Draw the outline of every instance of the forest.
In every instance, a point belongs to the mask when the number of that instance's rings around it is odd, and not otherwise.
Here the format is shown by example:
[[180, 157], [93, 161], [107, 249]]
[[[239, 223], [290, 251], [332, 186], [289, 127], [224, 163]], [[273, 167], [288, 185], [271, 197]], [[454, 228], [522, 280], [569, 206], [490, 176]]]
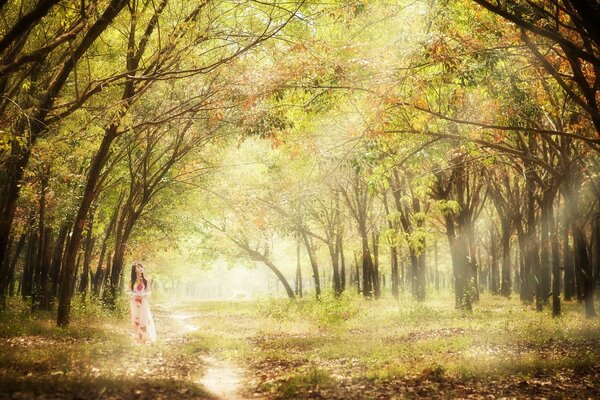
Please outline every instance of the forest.
[[[388, 399], [421, 398], [600, 398], [600, 289], [600, 3], [596, 0], [330, 0], [0, 0], [0, 398]], [[144, 267], [159, 341], [141, 346], [132, 340], [130, 306], [138, 262]]]

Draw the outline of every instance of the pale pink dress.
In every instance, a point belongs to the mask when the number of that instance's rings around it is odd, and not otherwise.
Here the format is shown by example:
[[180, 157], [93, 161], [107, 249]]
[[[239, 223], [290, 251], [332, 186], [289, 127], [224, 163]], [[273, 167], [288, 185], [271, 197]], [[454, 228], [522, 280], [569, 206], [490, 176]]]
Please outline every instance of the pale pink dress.
[[143, 284], [135, 285], [131, 294], [131, 313], [134, 336], [137, 342], [147, 342], [154, 343], [157, 338], [156, 331], [148, 299], [150, 292], [146, 290]]

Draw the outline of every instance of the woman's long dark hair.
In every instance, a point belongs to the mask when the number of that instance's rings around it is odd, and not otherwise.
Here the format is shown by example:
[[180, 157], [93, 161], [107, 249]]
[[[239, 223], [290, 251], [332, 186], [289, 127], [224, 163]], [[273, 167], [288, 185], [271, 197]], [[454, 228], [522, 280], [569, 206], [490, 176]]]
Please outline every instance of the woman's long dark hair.
[[[130, 285], [131, 291], [133, 291], [135, 282], [137, 279], [136, 268], [138, 265], [143, 267], [141, 263], [136, 263], [132, 264], [131, 277]], [[144, 285], [144, 289], [148, 288], [147, 287], [147, 281], [144, 276], [143, 272], [142, 271], [142, 276], [141, 278]]]

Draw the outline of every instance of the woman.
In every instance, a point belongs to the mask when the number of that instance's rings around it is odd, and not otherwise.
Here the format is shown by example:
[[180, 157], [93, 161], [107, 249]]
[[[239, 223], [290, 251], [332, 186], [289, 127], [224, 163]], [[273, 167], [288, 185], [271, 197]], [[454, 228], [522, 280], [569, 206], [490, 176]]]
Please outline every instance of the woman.
[[148, 297], [150, 293], [147, 281], [144, 276], [144, 269], [141, 263], [133, 263], [131, 274], [131, 281], [130, 285], [131, 293], [131, 315], [136, 343], [156, 342], [156, 332], [152, 315], [150, 309]]

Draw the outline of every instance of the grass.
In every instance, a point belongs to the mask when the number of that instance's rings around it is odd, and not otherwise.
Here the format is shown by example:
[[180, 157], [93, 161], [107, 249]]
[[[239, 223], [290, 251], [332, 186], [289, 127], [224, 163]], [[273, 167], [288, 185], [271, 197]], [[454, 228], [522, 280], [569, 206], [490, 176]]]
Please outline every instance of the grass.
[[[56, 328], [52, 314], [41, 313], [31, 316], [25, 306], [18, 302], [0, 316], [0, 363], [4, 377], [0, 383], [24, 385], [28, 382], [43, 386], [54, 377], [61, 377], [73, 393], [87, 383], [99, 393], [102, 389], [118, 387], [118, 393], [128, 393], [132, 380], [161, 381], [160, 390], [202, 393], [201, 388], [190, 384], [202, 361], [194, 365], [197, 356], [209, 355], [234, 362], [248, 369], [247, 390], [271, 398], [301, 398], [315, 396], [341, 398], [408, 397], [456, 396], [502, 392], [506, 396], [546, 396], [545, 389], [593, 398], [600, 390], [591, 380], [600, 361], [600, 319], [586, 319], [579, 303], [564, 303], [562, 317], [552, 318], [548, 309], [540, 313], [518, 301], [484, 294], [471, 315], [454, 310], [452, 293], [432, 295], [425, 303], [416, 303], [407, 295], [397, 301], [390, 298], [369, 302], [350, 292], [337, 299], [327, 292], [319, 302], [312, 298], [291, 302], [286, 299], [263, 298], [256, 301], [217, 301], [164, 303], [156, 307], [164, 311], [158, 323], [159, 335], [169, 329], [169, 316], [176, 312], [185, 315], [185, 323], [198, 329], [185, 333], [186, 339], [172, 344], [164, 343], [149, 349], [132, 347], [126, 312], [108, 313], [89, 304], [74, 306], [73, 324], [67, 329]], [[142, 357], [149, 370], [145, 372], [136, 365], [135, 357]], [[545, 380], [533, 388], [522, 384]]]
[[31, 398], [38, 396], [56, 398], [135, 398], [139, 399], [172, 398], [211, 398], [200, 385], [194, 383], [194, 368], [188, 366], [196, 361], [177, 356], [171, 349], [171, 345], [163, 343], [150, 347], [134, 346], [129, 330], [129, 317], [125, 311], [128, 305], [122, 301], [115, 311], [108, 311], [93, 303], [84, 303], [77, 297], [73, 302], [70, 326], [63, 328], [56, 327], [54, 312], [42, 312], [30, 313], [26, 303], [16, 299], [10, 299], [9, 307], [0, 313], [0, 397]]
[[594, 370], [600, 361], [600, 319], [585, 319], [579, 303], [563, 303], [563, 316], [554, 319], [548, 309], [540, 313], [514, 299], [483, 295], [471, 315], [455, 310], [451, 292], [432, 297], [424, 303], [416, 303], [406, 296], [399, 300], [366, 301], [349, 293], [338, 300], [330, 296], [320, 301], [305, 299], [293, 303], [285, 299], [264, 298], [254, 302], [191, 303], [185, 306], [190, 312], [198, 312], [202, 315], [190, 320], [200, 328], [193, 336], [191, 347], [202, 343], [201, 350], [234, 360], [256, 371], [273, 370], [263, 378], [262, 389], [277, 398], [292, 398], [309, 386], [326, 392], [337, 384], [337, 389], [349, 382], [386, 382], [397, 380], [435, 381], [440, 379], [459, 381], [523, 380], [539, 377], [559, 377], [563, 374]]

